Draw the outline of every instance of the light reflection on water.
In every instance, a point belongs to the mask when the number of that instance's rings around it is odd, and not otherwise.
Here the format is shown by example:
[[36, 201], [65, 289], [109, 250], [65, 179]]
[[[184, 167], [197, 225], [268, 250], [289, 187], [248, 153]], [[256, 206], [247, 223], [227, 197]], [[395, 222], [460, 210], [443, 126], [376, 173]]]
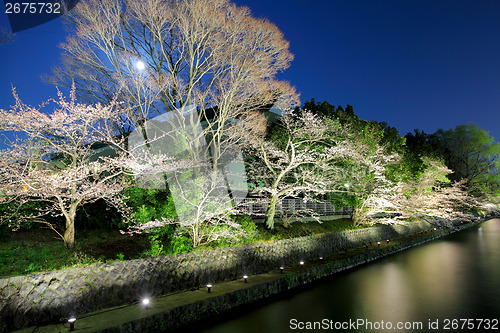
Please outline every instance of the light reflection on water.
[[[364, 319], [374, 322], [422, 322], [426, 328], [429, 320], [439, 319], [442, 326], [444, 318], [453, 319], [500, 318], [500, 219], [494, 219], [472, 228], [391, 256], [343, 274], [339, 274], [292, 295], [288, 295], [276, 301], [251, 310], [237, 317], [229, 318], [225, 322], [202, 331], [211, 333], [240, 332], [276, 333], [295, 331], [290, 329], [290, 320], [294, 318], [300, 321], [320, 321], [324, 318], [340, 322], [359, 319]], [[367, 330], [367, 332], [382, 332], [385, 330]], [[405, 330], [391, 330], [401, 332]], [[418, 332], [429, 331], [425, 329]], [[347, 332], [352, 330], [341, 330]]]

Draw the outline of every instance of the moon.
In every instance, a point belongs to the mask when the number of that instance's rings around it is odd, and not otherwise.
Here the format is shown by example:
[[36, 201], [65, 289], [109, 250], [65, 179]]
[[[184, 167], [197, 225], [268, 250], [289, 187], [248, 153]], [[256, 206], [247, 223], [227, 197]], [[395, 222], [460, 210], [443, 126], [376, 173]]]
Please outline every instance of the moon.
[[139, 60], [138, 60], [135, 65], [138, 71], [139, 70], [141, 71], [145, 69], [145, 65], [143, 61]]

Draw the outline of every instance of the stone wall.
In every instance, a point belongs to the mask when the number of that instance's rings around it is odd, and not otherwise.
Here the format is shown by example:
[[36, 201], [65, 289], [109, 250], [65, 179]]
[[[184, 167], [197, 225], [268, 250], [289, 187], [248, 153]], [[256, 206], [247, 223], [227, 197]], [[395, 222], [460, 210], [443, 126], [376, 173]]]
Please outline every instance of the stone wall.
[[0, 280], [0, 333], [34, 325], [40, 325], [110, 307], [136, 302], [146, 296], [156, 296], [180, 290], [195, 288], [200, 285], [239, 278], [243, 275], [251, 275], [270, 271], [279, 267], [297, 264], [301, 259], [305, 261], [327, 256], [340, 251], [433, 228], [430, 224], [423, 222], [415, 222], [404, 225], [386, 225], [369, 228], [268, 242], [160, 257], [136, 260], [122, 261], [8, 278]]

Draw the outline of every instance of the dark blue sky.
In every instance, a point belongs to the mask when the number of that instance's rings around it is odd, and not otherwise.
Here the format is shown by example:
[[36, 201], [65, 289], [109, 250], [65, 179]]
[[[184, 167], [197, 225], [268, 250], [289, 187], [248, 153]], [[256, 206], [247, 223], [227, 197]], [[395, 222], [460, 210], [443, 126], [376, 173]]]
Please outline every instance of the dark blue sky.
[[[233, 0], [239, 5], [249, 6], [256, 17], [265, 17], [278, 26], [290, 43], [295, 59], [289, 69], [280, 75], [281, 79], [289, 80], [301, 94], [302, 103], [312, 98], [338, 105], [351, 104], [360, 118], [387, 122], [403, 135], [417, 127], [431, 134], [438, 128], [448, 129], [462, 123], [473, 122], [490, 132], [498, 141], [500, 136], [500, 1], [422, 0], [337, 1], [333, 0]], [[56, 88], [41, 82], [39, 75], [50, 72], [51, 67], [59, 62], [60, 52], [57, 45], [64, 40], [65, 34], [60, 18], [38, 27], [19, 32], [15, 42], [0, 46], [0, 107], [5, 108], [12, 104], [11, 85], [15, 86], [23, 100], [29, 104], [38, 104], [49, 96], [56, 96]], [[0, 26], [8, 26], [7, 16], [1, 11]]]

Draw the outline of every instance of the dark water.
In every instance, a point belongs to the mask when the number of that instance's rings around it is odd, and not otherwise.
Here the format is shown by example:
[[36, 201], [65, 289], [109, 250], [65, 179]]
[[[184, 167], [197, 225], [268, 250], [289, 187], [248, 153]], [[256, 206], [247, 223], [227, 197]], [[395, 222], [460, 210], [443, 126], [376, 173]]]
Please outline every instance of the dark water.
[[[488, 327], [490, 332], [500, 332], [500, 236], [500, 219], [494, 219], [472, 228], [394, 255], [322, 281], [311, 286], [259, 305], [239, 309], [223, 318], [224, 322], [214, 325], [206, 322], [200, 331], [215, 333], [253, 332], [270, 333], [306, 331], [371, 332], [475, 332]], [[315, 321], [319, 322], [315, 329], [307, 324]]]

